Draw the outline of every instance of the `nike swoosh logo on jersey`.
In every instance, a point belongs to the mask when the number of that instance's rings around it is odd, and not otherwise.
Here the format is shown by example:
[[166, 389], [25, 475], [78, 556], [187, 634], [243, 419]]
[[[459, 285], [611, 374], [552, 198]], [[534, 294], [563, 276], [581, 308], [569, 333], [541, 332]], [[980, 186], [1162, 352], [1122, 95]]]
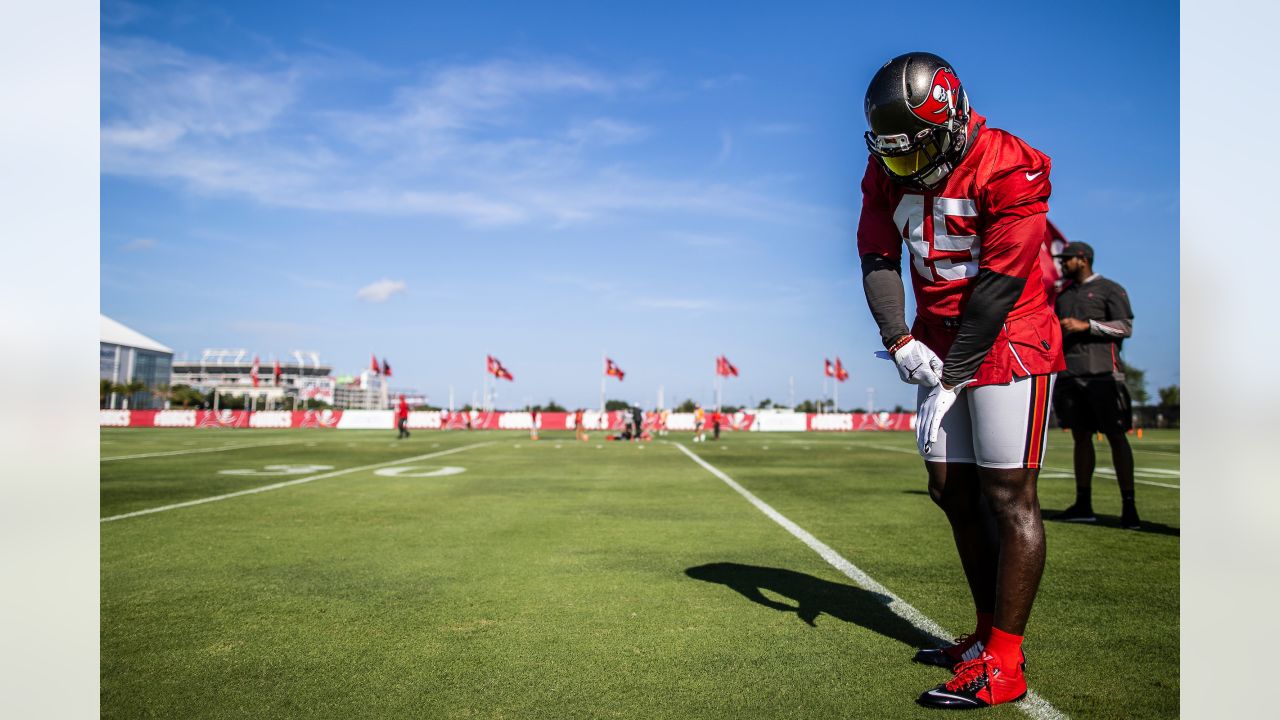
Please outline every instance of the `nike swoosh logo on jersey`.
[[1025, 176], [1028, 181], [1033, 181], [1037, 177], [1043, 173], [1043, 171], [1039, 171], [1034, 174], [1026, 171]]

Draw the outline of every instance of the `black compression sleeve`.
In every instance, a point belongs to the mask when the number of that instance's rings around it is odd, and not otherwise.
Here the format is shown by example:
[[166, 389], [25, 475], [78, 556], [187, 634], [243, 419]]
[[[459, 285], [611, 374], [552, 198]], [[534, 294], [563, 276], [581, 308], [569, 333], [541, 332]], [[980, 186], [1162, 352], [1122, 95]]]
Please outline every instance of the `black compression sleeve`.
[[981, 269], [976, 277], [973, 290], [963, 311], [957, 336], [944, 362], [942, 381], [950, 387], [972, 379], [985, 359], [1008, 316], [1025, 287], [1026, 279], [1004, 275], [988, 269]]
[[884, 346], [888, 348], [899, 338], [909, 333], [905, 320], [905, 297], [899, 264], [881, 256], [868, 254], [862, 257], [862, 267], [864, 291], [871, 312], [880, 330]]

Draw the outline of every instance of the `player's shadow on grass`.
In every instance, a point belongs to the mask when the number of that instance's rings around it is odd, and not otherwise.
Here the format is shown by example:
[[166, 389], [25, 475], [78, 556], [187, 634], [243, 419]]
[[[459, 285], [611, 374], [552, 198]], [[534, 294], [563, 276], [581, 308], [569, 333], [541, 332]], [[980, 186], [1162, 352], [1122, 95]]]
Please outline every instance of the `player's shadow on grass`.
[[1042, 516], [1046, 522], [1054, 522], [1060, 524], [1082, 525], [1098, 527], [1127, 532], [1134, 532], [1158, 534], [1176, 537], [1180, 537], [1180, 528], [1160, 523], [1156, 523], [1142, 520], [1138, 529], [1134, 530], [1122, 528], [1120, 516], [1095, 513], [1096, 523], [1087, 523], [1071, 522], [1063, 520], [1054, 520], [1052, 516], [1066, 509], [1059, 509], [1042, 508]]
[[[890, 598], [854, 586], [826, 581], [803, 573], [782, 569], [721, 562], [689, 568], [684, 572], [691, 578], [727, 586], [753, 602], [772, 609], [795, 614], [812, 627], [819, 615], [825, 614], [842, 621], [853, 623], [913, 647], [922, 647], [946, 643], [945, 639], [935, 637], [918, 629], [889, 608]], [[795, 605], [766, 597], [762, 590], [791, 599]]]

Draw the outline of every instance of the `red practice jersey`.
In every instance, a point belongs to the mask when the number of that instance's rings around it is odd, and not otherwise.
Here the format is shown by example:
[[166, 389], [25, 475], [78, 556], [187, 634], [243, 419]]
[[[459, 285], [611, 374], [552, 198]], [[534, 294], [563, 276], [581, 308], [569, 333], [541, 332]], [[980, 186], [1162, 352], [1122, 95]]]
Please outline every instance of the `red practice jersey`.
[[917, 314], [911, 333], [946, 361], [979, 270], [985, 269], [1028, 281], [974, 377], [974, 385], [1005, 384], [1018, 377], [1064, 370], [1061, 331], [1046, 294], [1040, 258], [1047, 232], [1050, 158], [1004, 130], [981, 127], [986, 120], [973, 111], [970, 132], [979, 132], [970, 151], [939, 188], [924, 193], [896, 184], [873, 158], [869, 158], [862, 184], [863, 204], [857, 234], [859, 256], [876, 255], [900, 263], [904, 241], [908, 247]]

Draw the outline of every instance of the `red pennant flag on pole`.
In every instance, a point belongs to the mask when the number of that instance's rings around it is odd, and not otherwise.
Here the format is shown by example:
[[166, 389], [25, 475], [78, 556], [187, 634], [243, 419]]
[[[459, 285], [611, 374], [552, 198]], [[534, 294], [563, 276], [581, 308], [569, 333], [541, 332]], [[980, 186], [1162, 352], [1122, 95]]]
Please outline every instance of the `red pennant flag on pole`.
[[382, 361], [382, 366], [381, 373], [387, 377], [391, 377], [392, 375], [391, 369], [386, 359], [384, 357]]
[[274, 384], [278, 386], [282, 381], [282, 370], [281, 365], [278, 359], [274, 361], [273, 375], [274, 377]]
[[509, 381], [514, 381], [514, 377], [501, 363], [498, 359], [492, 356], [486, 356], [486, 371], [499, 379], [505, 379]]
[[737, 377], [739, 373], [737, 368], [731, 364], [726, 357], [722, 355], [717, 360], [717, 366], [716, 371], [718, 375], [729, 377], [728, 376]]
[[615, 377], [620, 381], [624, 380], [625, 373], [610, 359], [606, 358], [605, 375]]
[[380, 367], [376, 355], [371, 354], [371, 358], [370, 371], [376, 374], [380, 374]]
[[255, 356], [251, 368], [251, 379], [253, 387], [259, 387], [259, 376], [258, 378], [260, 365], [258, 356]]
[[1055, 260], [1054, 256], [1062, 252], [1069, 242], [1051, 221], [1047, 221], [1047, 232], [1040, 252], [1038, 260], [1049, 305], [1053, 307], [1057, 296], [1066, 286], [1071, 281], [1063, 275], [1059, 262]]
[[837, 356], [834, 369], [834, 376], [839, 382], [843, 382], [847, 380], [850, 374], [843, 367], [840, 358]]

